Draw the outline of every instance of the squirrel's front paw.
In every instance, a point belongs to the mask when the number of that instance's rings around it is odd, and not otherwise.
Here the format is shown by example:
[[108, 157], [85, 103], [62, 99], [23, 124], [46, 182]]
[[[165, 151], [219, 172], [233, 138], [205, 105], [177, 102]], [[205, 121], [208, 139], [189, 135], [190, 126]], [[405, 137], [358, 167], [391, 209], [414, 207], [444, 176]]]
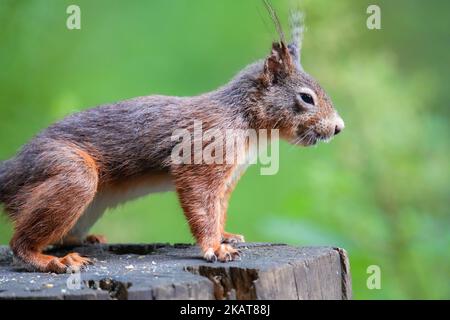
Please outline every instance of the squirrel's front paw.
[[204, 254], [204, 259], [208, 261], [209, 262], [216, 262], [217, 260], [222, 262], [226, 262], [240, 259], [240, 251], [227, 244], [222, 244], [215, 250], [212, 248], [207, 249]]
[[244, 236], [243, 235], [228, 233], [229, 232], [224, 232], [222, 235], [222, 243], [240, 243], [245, 242]]

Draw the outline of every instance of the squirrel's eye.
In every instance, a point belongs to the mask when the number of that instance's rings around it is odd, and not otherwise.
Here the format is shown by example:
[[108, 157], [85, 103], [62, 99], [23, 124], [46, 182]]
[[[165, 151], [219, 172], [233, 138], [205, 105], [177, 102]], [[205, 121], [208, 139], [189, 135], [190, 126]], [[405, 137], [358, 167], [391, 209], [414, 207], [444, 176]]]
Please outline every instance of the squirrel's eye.
[[303, 101], [304, 102], [311, 105], [315, 105], [314, 99], [313, 98], [310, 94], [306, 93], [301, 93], [300, 96]]

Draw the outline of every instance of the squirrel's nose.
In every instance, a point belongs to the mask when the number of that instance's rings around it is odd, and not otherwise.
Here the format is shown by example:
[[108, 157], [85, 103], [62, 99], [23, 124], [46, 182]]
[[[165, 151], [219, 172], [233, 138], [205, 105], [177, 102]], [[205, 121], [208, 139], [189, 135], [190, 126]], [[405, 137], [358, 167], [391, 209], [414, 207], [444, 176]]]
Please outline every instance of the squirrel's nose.
[[343, 119], [342, 121], [342, 118], [338, 117], [334, 132], [334, 136], [335, 135], [339, 134], [344, 128], [345, 126]]

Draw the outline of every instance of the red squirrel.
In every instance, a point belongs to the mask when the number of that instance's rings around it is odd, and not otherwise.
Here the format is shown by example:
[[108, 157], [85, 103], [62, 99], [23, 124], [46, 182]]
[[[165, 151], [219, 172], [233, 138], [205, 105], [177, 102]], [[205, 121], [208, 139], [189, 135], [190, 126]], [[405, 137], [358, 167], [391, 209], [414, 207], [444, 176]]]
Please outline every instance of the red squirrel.
[[334, 108], [330, 99], [315, 79], [304, 71], [301, 64], [302, 15], [292, 15], [292, 42], [287, 44], [277, 15], [269, 6], [269, 11], [281, 38], [272, 45], [270, 55], [246, 67], [228, 83], [216, 90], [195, 97], [145, 96], [97, 107], [73, 114], [48, 127], [23, 146], [16, 156], [0, 164], [0, 201], [14, 225], [14, 233], [10, 243], [15, 258], [31, 269], [43, 272], [63, 273], [70, 269], [80, 269], [92, 261], [74, 252], [61, 258], [42, 253], [51, 244], [77, 244], [85, 242], [104, 242], [104, 237], [87, 234], [88, 230], [101, 216], [105, 210], [131, 199], [157, 191], [175, 189], [193, 235], [207, 261], [231, 261], [239, 258], [239, 251], [233, 247], [233, 243], [244, 241], [244, 237], [224, 231], [228, 201], [238, 179], [246, 169], [233, 163], [211, 164], [179, 164], [172, 161], [171, 154], [176, 142], [170, 137], [174, 131], [181, 128], [192, 131], [194, 121], [200, 121], [205, 129], [277, 129], [280, 137], [296, 145], [308, 146], [331, 138], [344, 129], [344, 123]]

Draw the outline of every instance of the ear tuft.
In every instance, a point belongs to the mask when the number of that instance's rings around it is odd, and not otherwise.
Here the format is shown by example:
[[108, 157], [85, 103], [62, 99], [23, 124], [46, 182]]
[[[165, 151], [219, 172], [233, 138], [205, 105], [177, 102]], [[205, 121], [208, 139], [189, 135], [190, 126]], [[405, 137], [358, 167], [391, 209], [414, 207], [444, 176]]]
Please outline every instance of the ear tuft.
[[295, 65], [298, 70], [302, 70], [301, 63], [301, 51], [303, 38], [303, 34], [305, 30], [304, 23], [304, 14], [300, 11], [291, 11], [290, 18], [291, 34], [292, 42], [288, 45], [289, 51], [291, 55]]
[[284, 77], [292, 72], [295, 67], [288, 47], [282, 41], [280, 42], [273, 43], [271, 53], [268, 57], [265, 62], [263, 79], [267, 82], [271, 83], [278, 78]]

